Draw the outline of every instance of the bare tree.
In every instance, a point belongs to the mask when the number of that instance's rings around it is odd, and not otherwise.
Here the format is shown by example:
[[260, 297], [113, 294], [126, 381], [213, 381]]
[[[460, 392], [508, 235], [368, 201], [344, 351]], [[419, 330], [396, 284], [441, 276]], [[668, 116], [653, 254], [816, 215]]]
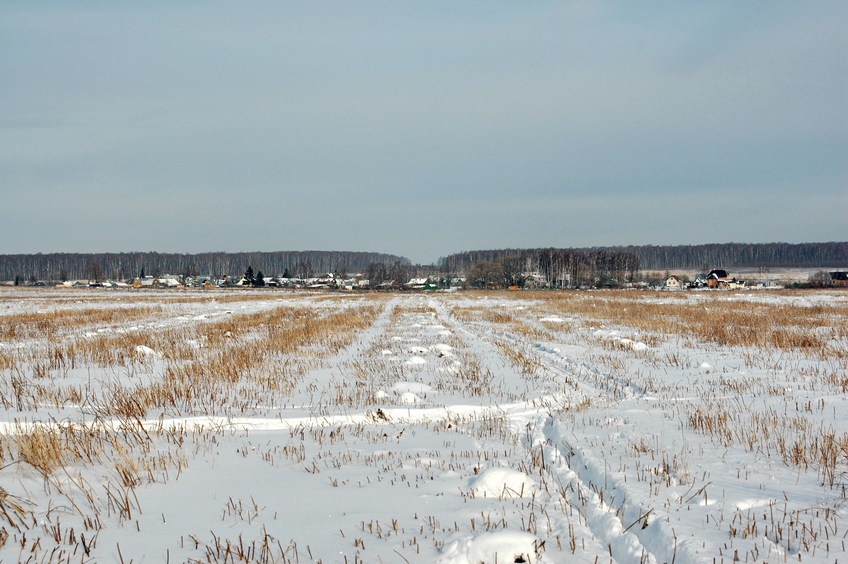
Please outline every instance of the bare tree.
[[92, 260], [88, 265], [86, 269], [86, 274], [89, 281], [98, 282], [103, 278], [103, 268], [97, 260]]

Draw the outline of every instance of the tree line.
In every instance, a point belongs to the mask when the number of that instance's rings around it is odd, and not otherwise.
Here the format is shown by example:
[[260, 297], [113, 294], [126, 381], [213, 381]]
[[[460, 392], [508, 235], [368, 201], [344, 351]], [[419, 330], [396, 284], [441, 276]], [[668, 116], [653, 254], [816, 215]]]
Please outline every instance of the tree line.
[[844, 268], [848, 263], [848, 242], [825, 242], [821, 243], [733, 243], [669, 246], [632, 246], [612, 248], [634, 253], [639, 257], [644, 269], [693, 269], [708, 270], [714, 268], [755, 267], [829, 267]]
[[848, 268], [848, 242], [821, 243], [733, 243], [667, 246], [644, 245], [586, 248], [473, 250], [450, 255], [439, 260], [438, 265], [412, 265], [407, 258], [384, 253], [337, 251], [298, 251], [180, 254], [155, 252], [15, 254], [0, 255], [0, 280], [39, 281], [130, 279], [147, 275], [157, 277], [166, 274], [185, 276], [209, 275], [215, 278], [241, 273], [248, 264], [271, 276], [306, 278], [330, 272], [339, 274], [366, 273], [369, 279], [402, 281], [424, 274], [445, 277], [473, 275], [484, 284], [521, 285], [520, 273], [538, 272], [555, 284], [574, 285], [607, 285], [631, 280], [637, 271], [684, 269], [707, 271], [713, 268], [759, 267], [785, 267]]
[[513, 249], [486, 251], [471, 251], [442, 259], [441, 267], [443, 271], [465, 273], [467, 285], [474, 287], [526, 287], [530, 286], [564, 288], [587, 286], [619, 286], [635, 280], [640, 270], [639, 258], [633, 253], [600, 249], [587, 251], [581, 250], [548, 248], [544, 249]]
[[[633, 255], [638, 259], [641, 270], [691, 269], [708, 271], [713, 268], [758, 267], [830, 267], [843, 268], [848, 266], [848, 242], [826, 242], [822, 243], [731, 243], [669, 246], [656, 246], [652, 245], [562, 249], [555, 250], [586, 255], [597, 253], [621, 253]], [[514, 249], [468, 251], [454, 254], [440, 259], [440, 266], [443, 270], [465, 272], [477, 263], [497, 260], [512, 256], [519, 256], [525, 251]]]
[[153, 252], [14, 254], [0, 255], [0, 280], [38, 280], [57, 281], [87, 279], [97, 280], [110, 279], [121, 280], [147, 276], [158, 277], [165, 274], [188, 276], [208, 275], [216, 278], [243, 273], [247, 264], [272, 276], [281, 275], [287, 270], [292, 277], [306, 278], [323, 273], [332, 273], [364, 272], [371, 263], [408, 264], [409, 260], [403, 257], [384, 253], [341, 251], [279, 251], [275, 252], [241, 252], [235, 253], [215, 252], [195, 254], [160, 253]]

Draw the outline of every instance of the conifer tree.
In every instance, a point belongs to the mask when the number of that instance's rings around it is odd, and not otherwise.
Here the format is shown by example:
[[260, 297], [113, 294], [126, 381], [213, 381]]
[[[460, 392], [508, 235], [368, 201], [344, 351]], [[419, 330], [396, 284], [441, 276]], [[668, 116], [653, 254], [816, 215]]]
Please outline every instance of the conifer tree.
[[254, 273], [252, 266], [249, 265], [246, 270], [243, 276], [244, 285], [253, 286], [255, 282], [255, 278]]
[[254, 280], [253, 285], [255, 287], [264, 287], [265, 283], [264, 276], [261, 270], [259, 271], [258, 271]]

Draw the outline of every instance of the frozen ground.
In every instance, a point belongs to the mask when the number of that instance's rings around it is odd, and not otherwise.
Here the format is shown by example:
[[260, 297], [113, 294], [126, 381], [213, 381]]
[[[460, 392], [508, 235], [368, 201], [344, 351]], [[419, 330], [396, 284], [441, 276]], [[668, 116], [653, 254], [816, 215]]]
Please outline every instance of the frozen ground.
[[[557, 300], [554, 294], [448, 293], [373, 296], [271, 292], [215, 293], [3, 290], [0, 299], [4, 337], [0, 343], [0, 561], [69, 562], [503, 562], [846, 562], [848, 453], [846, 293], [591, 293], [591, 301]], [[817, 317], [816, 325], [797, 328], [817, 335], [816, 346], [731, 345], [675, 331], [647, 330], [635, 321], [642, 307], [672, 307], [679, 303], [707, 310], [726, 308], [731, 327], [735, 308], [759, 307]], [[616, 313], [592, 313], [608, 304]]]

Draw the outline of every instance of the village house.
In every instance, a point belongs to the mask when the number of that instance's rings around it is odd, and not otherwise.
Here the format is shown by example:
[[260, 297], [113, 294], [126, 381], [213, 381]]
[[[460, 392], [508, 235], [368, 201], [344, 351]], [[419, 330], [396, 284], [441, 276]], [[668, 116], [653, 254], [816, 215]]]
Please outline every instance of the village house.
[[411, 278], [408, 282], [404, 284], [404, 288], [411, 289], [423, 290], [428, 282], [428, 278]]
[[746, 283], [743, 281], [738, 281], [725, 270], [721, 269], [714, 269], [707, 275], [707, 286], [710, 288], [716, 288], [737, 289], [746, 287]]
[[712, 269], [707, 276], [707, 286], [710, 288], [719, 288], [726, 287], [734, 280], [725, 269]]
[[683, 288], [683, 283], [680, 277], [676, 275], [670, 275], [665, 282], [665, 288], [670, 289], [679, 289]]
[[848, 272], [841, 271], [829, 272], [831, 284], [837, 286], [848, 286]]
[[524, 273], [524, 289], [544, 289], [548, 287], [548, 283], [544, 275], [537, 272]]

